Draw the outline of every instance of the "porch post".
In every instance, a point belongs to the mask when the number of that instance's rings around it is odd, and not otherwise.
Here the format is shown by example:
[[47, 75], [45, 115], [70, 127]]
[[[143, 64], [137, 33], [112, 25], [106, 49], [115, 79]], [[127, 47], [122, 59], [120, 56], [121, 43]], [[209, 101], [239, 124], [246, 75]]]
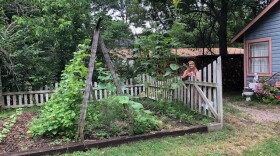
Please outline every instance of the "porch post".
[[2, 109], [4, 105], [4, 98], [2, 92], [2, 81], [1, 76], [2, 78], [1, 73], [1, 67], [0, 70], [0, 109]]

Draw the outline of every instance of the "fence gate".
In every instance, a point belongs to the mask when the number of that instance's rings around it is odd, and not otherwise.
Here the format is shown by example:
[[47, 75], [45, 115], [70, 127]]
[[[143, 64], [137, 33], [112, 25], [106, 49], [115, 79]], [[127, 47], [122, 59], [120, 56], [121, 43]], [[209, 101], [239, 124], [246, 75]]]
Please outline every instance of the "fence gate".
[[193, 110], [197, 111], [201, 114], [217, 119], [217, 120], [221, 127], [223, 126], [223, 113], [222, 90], [222, 79], [221, 60], [221, 56], [216, 59], [218, 60], [213, 62], [199, 71], [199, 74], [200, 80], [196, 80], [196, 78], [192, 77], [185, 81], [186, 86], [182, 86], [176, 90], [176, 98], [180, 99], [188, 106]]

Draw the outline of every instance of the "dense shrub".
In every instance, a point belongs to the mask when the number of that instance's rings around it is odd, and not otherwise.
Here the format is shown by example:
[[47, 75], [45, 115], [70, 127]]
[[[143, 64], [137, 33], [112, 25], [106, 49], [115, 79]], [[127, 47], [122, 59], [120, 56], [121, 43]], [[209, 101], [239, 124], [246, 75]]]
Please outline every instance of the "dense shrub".
[[279, 99], [277, 98], [276, 93], [278, 92], [278, 88], [275, 87], [270, 85], [268, 81], [266, 79], [262, 80], [262, 83], [261, 83], [256, 86], [255, 95], [255, 96], [257, 100], [267, 104], [277, 104], [279, 103]]
[[[158, 121], [155, 116], [152, 116], [150, 111], [144, 109], [143, 104], [130, 100], [128, 96], [110, 96], [109, 98], [105, 99], [89, 104], [86, 127], [86, 135], [92, 135], [99, 138], [101, 137], [118, 136], [124, 134], [141, 134], [152, 130], [156, 130], [158, 127]], [[129, 110], [128, 110], [123, 106], [127, 105]], [[132, 119], [128, 118], [132, 116]]]

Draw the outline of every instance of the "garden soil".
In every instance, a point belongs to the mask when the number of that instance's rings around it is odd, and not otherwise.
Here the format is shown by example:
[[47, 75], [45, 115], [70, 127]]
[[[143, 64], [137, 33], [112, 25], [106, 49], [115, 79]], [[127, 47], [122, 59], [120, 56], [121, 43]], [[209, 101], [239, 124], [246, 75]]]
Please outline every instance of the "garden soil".
[[[15, 124], [6, 137], [2, 142], [0, 145], [0, 153], [5, 153], [9, 152], [22, 151], [29, 149], [51, 146], [52, 140], [47, 138], [43, 139], [31, 139], [31, 138], [27, 133], [29, 124], [30, 124], [33, 118], [37, 116], [38, 115], [34, 112], [24, 112], [23, 114], [17, 117], [17, 120]], [[0, 130], [2, 130], [3, 126], [3, 124], [1, 124]]]
[[[32, 119], [36, 117], [38, 113], [32, 112], [25, 112], [18, 117], [15, 124], [7, 136], [4, 140], [0, 145], [0, 155], [4, 153], [11, 152], [23, 151], [27, 150], [45, 148], [51, 148], [57, 146], [67, 146], [72, 144], [76, 144], [76, 142], [65, 142], [61, 139], [55, 138], [42, 138], [32, 139], [27, 133], [29, 124], [31, 123]], [[276, 108], [272, 109], [261, 109], [252, 107], [248, 108], [248, 107], [232, 105], [234, 107], [238, 109], [249, 116], [249, 119], [239, 120], [236, 119], [236, 123], [234, 123], [236, 116], [229, 117], [228, 115], [225, 119], [226, 123], [228, 118], [230, 119], [230, 123], [236, 126], [243, 126], [253, 124], [269, 124], [276, 123], [280, 122], [280, 106]], [[175, 129], [179, 127], [189, 126], [174, 120], [170, 120], [170, 127]], [[2, 130], [5, 119], [0, 121], [0, 130]], [[280, 126], [276, 126], [275, 131], [280, 134]]]
[[[50, 148], [60, 146], [68, 147], [69, 146], [79, 144], [79, 142], [73, 141], [69, 142], [65, 142], [63, 139], [55, 138], [31, 138], [31, 137], [28, 133], [28, 127], [30, 124], [33, 118], [37, 117], [37, 113], [33, 112], [23, 112], [23, 114], [17, 117], [17, 120], [15, 124], [10, 131], [6, 137], [0, 144], [0, 155], [5, 153], [12, 152], [17, 152], [21, 151], [34, 150], [44, 148]], [[166, 130], [174, 130], [185, 129], [192, 125], [191, 124], [177, 120], [173, 119], [169, 119]], [[4, 123], [6, 119], [2, 119], [4, 120], [0, 120], [0, 132], [3, 128], [3, 123]], [[89, 140], [93, 140], [94, 139], [88, 138]]]

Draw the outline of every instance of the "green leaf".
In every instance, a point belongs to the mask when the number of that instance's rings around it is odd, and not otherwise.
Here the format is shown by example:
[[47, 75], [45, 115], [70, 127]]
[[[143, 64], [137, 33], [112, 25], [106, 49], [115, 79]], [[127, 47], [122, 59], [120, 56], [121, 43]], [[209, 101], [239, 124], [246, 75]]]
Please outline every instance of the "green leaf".
[[144, 85], [146, 88], [150, 86], [150, 83], [144, 82]]
[[147, 114], [151, 114], [153, 113], [149, 110], [145, 110], [143, 111]]
[[165, 77], [171, 75], [172, 72], [169, 70], [167, 70], [165, 74], [162, 76]]
[[170, 64], [170, 68], [173, 70], [178, 70], [179, 68], [180, 67], [176, 64]]
[[131, 101], [130, 100], [128, 104], [134, 109], [132, 110], [139, 110], [144, 108], [142, 104], [137, 102]]
[[129, 97], [127, 96], [119, 96], [119, 103], [123, 104], [127, 104], [129, 101]]
[[177, 89], [179, 87], [178, 83], [172, 83], [171, 85], [171, 89]]

